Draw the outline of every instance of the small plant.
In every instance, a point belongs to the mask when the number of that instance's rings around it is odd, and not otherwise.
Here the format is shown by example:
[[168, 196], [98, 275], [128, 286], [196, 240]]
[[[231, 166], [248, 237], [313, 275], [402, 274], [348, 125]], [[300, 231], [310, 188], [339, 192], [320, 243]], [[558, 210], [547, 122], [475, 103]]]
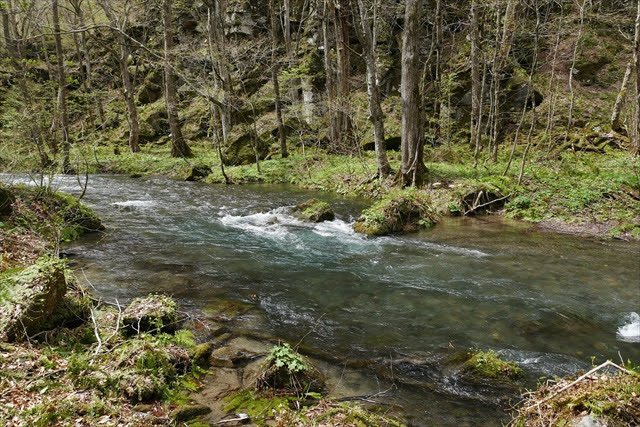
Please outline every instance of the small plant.
[[277, 369], [285, 368], [292, 373], [302, 372], [308, 370], [309, 368], [300, 354], [299, 354], [287, 343], [275, 346], [272, 348], [266, 361], [272, 362]]

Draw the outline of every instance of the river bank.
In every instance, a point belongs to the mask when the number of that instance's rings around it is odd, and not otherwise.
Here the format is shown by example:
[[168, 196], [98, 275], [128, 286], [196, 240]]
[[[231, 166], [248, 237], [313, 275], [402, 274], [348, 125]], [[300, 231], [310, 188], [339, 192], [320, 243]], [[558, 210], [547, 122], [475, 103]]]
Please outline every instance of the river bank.
[[[611, 238], [628, 240], [640, 238], [640, 198], [638, 178], [640, 159], [625, 152], [612, 150], [605, 153], [581, 152], [565, 152], [552, 156], [543, 151], [534, 151], [522, 181], [518, 183], [516, 166], [512, 165], [509, 173], [503, 174], [509, 159], [500, 155], [498, 162], [489, 162], [474, 168], [473, 161], [465, 147], [443, 146], [429, 151], [427, 162], [430, 184], [419, 192], [432, 213], [440, 217], [465, 215], [492, 214], [525, 221], [542, 231], [603, 239]], [[91, 152], [78, 151], [77, 155], [86, 159], [86, 171], [90, 173], [110, 173], [134, 176], [166, 176], [178, 179], [202, 180], [209, 183], [227, 183], [243, 185], [255, 183], [279, 184], [286, 183], [304, 188], [366, 198], [373, 203], [382, 199], [391, 192], [397, 192], [392, 182], [375, 180], [375, 159], [372, 153], [364, 151], [356, 156], [334, 155], [312, 147], [294, 149], [288, 159], [272, 158], [251, 165], [225, 167], [226, 181], [222, 174], [218, 158], [209, 147], [194, 146], [195, 157], [190, 159], [172, 159], [166, 146], [145, 145], [141, 152], [134, 155], [128, 153], [114, 154], [110, 147], [97, 147]], [[399, 168], [399, 154], [389, 151], [393, 169]], [[18, 170], [32, 167], [26, 157], [20, 164], [12, 164]]]

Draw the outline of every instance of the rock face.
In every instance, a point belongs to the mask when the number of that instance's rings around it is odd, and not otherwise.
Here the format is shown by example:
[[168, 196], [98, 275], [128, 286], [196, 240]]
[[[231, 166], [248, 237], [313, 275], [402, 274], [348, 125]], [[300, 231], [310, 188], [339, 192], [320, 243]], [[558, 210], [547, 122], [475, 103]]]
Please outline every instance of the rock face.
[[46, 325], [48, 320], [67, 291], [67, 283], [65, 275], [65, 266], [62, 260], [47, 257], [43, 257], [35, 264], [14, 275], [0, 279], [0, 340], [7, 341], [17, 341], [41, 331]]
[[317, 223], [325, 221], [331, 221], [335, 219], [335, 213], [328, 203], [315, 199], [310, 199], [305, 202], [299, 204], [294, 208], [293, 213], [297, 218], [307, 221]]
[[170, 297], [159, 295], [151, 295], [144, 298], [138, 298], [132, 301], [123, 313], [122, 320], [123, 330], [130, 335], [137, 334], [144, 332], [171, 332], [177, 329], [178, 316], [176, 303]]
[[0, 187], [0, 215], [10, 215], [12, 211], [12, 205], [15, 201], [15, 196], [8, 190], [3, 187]]

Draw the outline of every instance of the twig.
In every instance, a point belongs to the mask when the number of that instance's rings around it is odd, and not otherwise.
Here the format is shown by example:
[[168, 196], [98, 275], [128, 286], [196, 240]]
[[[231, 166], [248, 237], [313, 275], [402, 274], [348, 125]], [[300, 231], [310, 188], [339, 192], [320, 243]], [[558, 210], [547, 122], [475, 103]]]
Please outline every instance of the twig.
[[555, 397], [563, 392], [579, 383], [594, 373], [598, 371], [607, 366], [612, 366], [618, 369], [627, 374], [631, 374], [630, 371], [610, 361], [607, 361], [595, 368], [586, 373], [575, 380], [549, 396], [524, 409], [524, 411], [527, 411], [537, 406], [537, 407]]
[[93, 308], [92, 307], [90, 311], [91, 315], [91, 319], [94, 326], [94, 333], [97, 339], [98, 343], [98, 345], [95, 351], [94, 350], [94, 355], [96, 355], [99, 353], [102, 346], [102, 342], [97, 324], [95, 317]]
[[513, 194], [508, 195], [501, 198], [495, 199], [481, 205], [477, 206], [475, 206], [475, 202], [473, 207], [464, 213], [465, 217], [468, 213], [473, 212], [480, 208], [487, 206], [502, 200], [509, 198]]
[[213, 424], [216, 425], [224, 424], [226, 423], [240, 421], [246, 421], [250, 420], [250, 417], [246, 414], [236, 414], [239, 416], [236, 418], [228, 419], [219, 421]]

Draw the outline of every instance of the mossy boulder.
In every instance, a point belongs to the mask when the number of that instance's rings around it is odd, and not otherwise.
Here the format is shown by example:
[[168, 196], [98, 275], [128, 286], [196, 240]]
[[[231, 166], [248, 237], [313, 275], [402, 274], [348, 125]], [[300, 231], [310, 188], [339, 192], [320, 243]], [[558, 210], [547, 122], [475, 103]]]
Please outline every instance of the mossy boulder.
[[362, 233], [372, 236], [380, 236], [398, 232], [412, 232], [431, 227], [436, 223], [437, 219], [431, 208], [428, 200], [425, 194], [418, 191], [404, 190], [389, 194], [369, 208], [363, 211], [360, 217], [353, 227], [356, 232]]
[[10, 215], [12, 211], [12, 206], [15, 201], [15, 197], [12, 192], [5, 188], [0, 186], [0, 216]]
[[127, 334], [137, 334], [145, 332], [153, 333], [166, 332], [171, 332], [177, 330], [178, 319], [177, 306], [174, 300], [168, 296], [160, 295], [151, 295], [146, 297], [134, 299], [124, 311], [122, 317], [122, 321], [123, 331]]
[[212, 342], [207, 342], [198, 345], [194, 348], [191, 354], [191, 358], [193, 362], [193, 364], [202, 368], [208, 368], [210, 364], [209, 359], [216, 345]]
[[307, 221], [317, 223], [325, 221], [331, 221], [335, 219], [335, 213], [329, 204], [314, 198], [299, 204], [293, 209], [293, 214], [298, 218]]
[[66, 193], [56, 192], [54, 195], [54, 207], [58, 210], [58, 214], [61, 218], [64, 225], [67, 227], [75, 228], [79, 235], [85, 232], [103, 231], [105, 228], [97, 214], [92, 210], [83, 204], [76, 198]]
[[89, 319], [91, 312], [92, 302], [87, 291], [68, 278], [68, 291], [57, 305], [51, 315], [43, 322], [42, 330], [50, 330], [59, 327], [73, 328], [81, 325]]
[[483, 352], [485, 351], [479, 351], [468, 354], [469, 358], [464, 365], [464, 370], [474, 378], [480, 381], [515, 381], [521, 379], [524, 375], [523, 371], [518, 365], [513, 362], [504, 361], [493, 351]]
[[224, 154], [224, 164], [228, 166], [237, 166], [251, 164], [256, 162], [256, 155], [259, 160], [264, 160], [269, 153], [269, 144], [264, 140], [248, 133], [241, 136], [231, 143]]
[[150, 104], [157, 101], [162, 98], [164, 94], [163, 83], [163, 74], [161, 69], [154, 69], [147, 74], [137, 93], [137, 99], [140, 104]]
[[190, 182], [199, 181], [205, 178], [213, 172], [210, 167], [204, 164], [194, 164], [189, 167], [186, 172], [184, 176], [184, 181]]
[[37, 263], [11, 275], [0, 277], [0, 341], [16, 341], [32, 335], [42, 330], [67, 291], [66, 268], [62, 260], [50, 257], [42, 257]]

